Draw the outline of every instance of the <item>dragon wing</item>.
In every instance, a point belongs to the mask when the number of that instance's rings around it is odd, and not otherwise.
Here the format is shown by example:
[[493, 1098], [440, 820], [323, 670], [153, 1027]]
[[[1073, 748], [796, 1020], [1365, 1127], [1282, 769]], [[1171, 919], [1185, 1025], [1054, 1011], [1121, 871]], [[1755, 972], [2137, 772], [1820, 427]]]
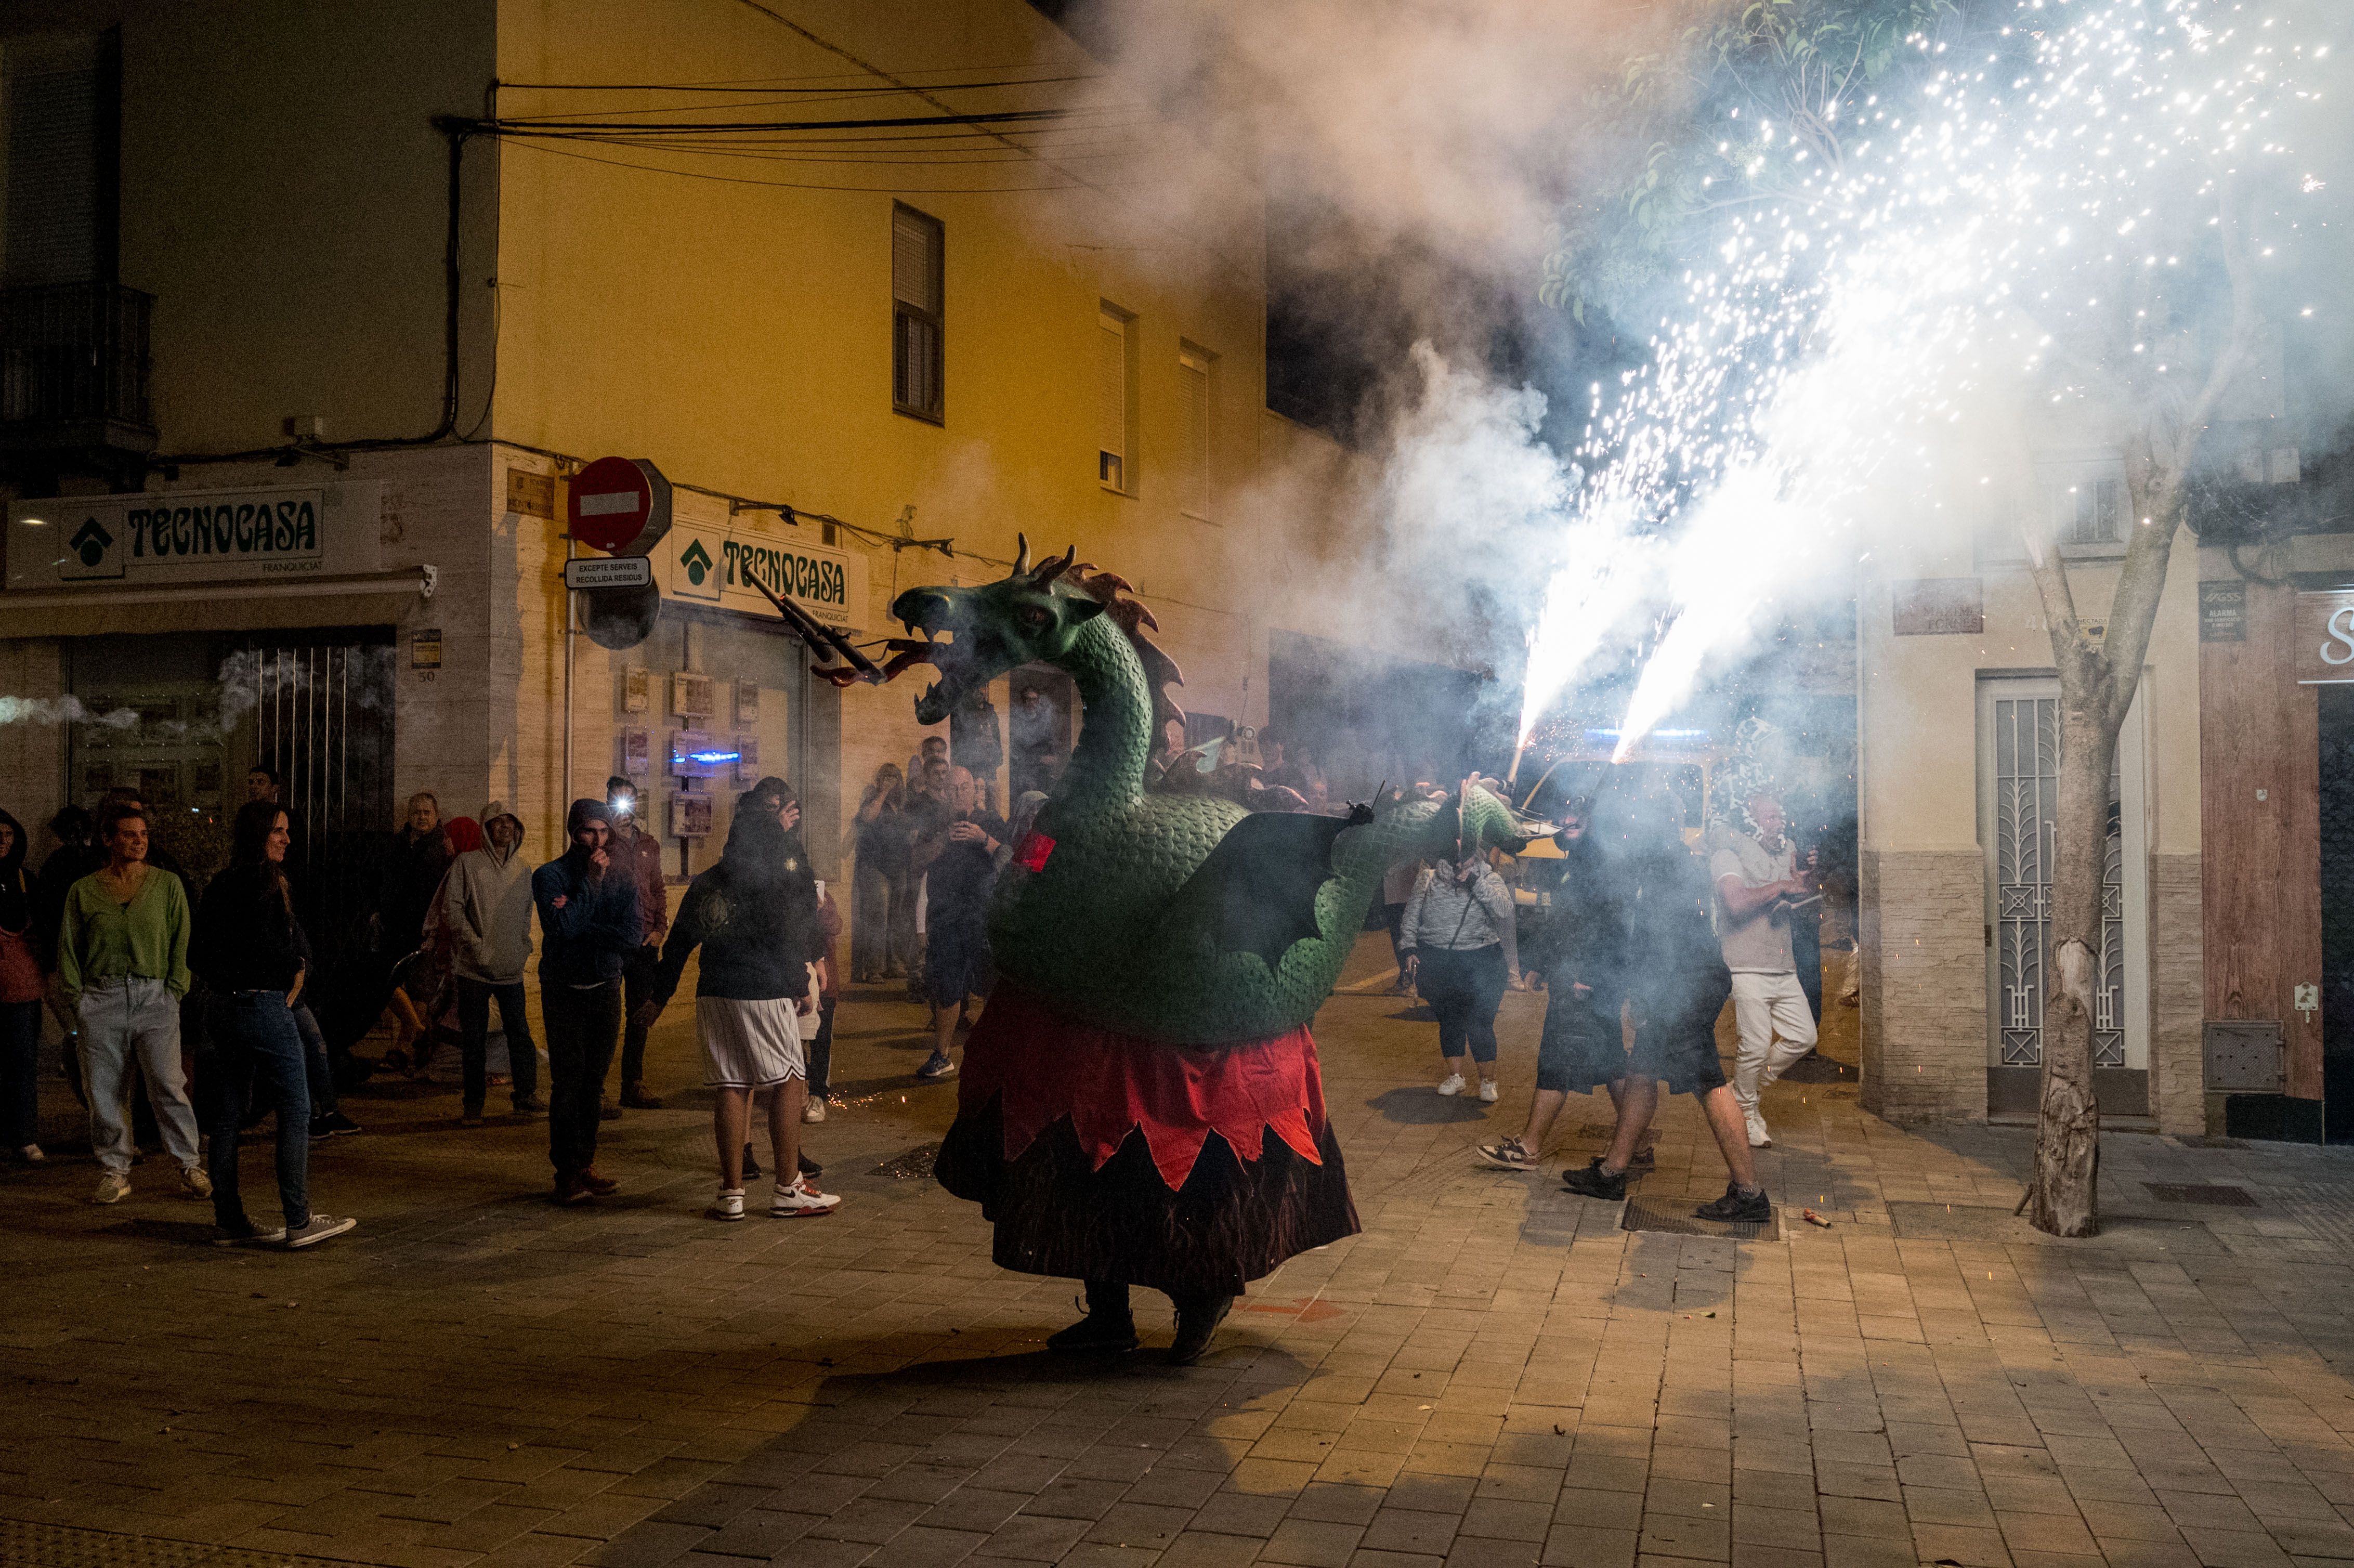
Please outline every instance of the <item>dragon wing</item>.
[[1174, 895], [1154, 929], [1153, 950], [1168, 951], [1204, 942], [1218, 950], [1256, 953], [1273, 972], [1293, 943], [1324, 936], [1316, 917], [1319, 891], [1333, 877], [1332, 851], [1340, 832], [1353, 824], [1350, 818], [1274, 811], [1247, 814], [1230, 829]]

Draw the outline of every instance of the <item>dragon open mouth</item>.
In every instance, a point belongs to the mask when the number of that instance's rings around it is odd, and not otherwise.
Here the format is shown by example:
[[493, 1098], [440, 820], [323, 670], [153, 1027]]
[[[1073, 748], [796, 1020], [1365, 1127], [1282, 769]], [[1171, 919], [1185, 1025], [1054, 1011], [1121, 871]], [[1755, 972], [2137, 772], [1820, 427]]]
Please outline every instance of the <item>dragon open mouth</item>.
[[976, 671], [963, 642], [931, 638], [926, 651], [939, 677], [918, 695], [915, 708], [917, 723], [928, 726], [945, 720], [973, 686], [989, 678]]

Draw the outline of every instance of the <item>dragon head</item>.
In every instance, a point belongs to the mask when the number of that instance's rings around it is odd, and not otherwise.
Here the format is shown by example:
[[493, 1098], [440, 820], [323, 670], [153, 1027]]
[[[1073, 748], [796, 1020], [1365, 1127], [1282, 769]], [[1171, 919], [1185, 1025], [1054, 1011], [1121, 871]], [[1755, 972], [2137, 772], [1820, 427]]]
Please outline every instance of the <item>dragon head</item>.
[[1031, 567], [1026, 536], [1021, 536], [1018, 557], [1009, 577], [996, 582], [970, 588], [942, 586], [912, 588], [897, 596], [890, 609], [905, 626], [931, 639], [924, 652], [940, 675], [917, 699], [915, 716], [925, 726], [940, 722], [970, 692], [1006, 673], [1030, 662], [1055, 662], [1068, 653], [1083, 628], [1108, 609], [1107, 602], [1070, 577], [1076, 556], [1075, 549]]

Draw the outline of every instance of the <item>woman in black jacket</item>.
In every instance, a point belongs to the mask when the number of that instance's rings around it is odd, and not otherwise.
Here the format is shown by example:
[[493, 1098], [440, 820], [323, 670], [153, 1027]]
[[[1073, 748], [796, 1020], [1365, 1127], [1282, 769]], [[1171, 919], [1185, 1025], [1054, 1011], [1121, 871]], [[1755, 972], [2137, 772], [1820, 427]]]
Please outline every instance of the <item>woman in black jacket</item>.
[[[210, 992], [212, 1031], [220, 1056], [214, 1073], [208, 1161], [220, 1245], [279, 1241], [289, 1247], [304, 1247], [353, 1228], [356, 1221], [313, 1213], [307, 1202], [307, 1160], [311, 1115], [303, 1045], [292, 1013], [310, 960], [309, 943], [293, 908], [282, 865], [290, 838], [287, 814], [272, 801], [250, 801], [240, 809], [233, 823], [230, 864], [210, 881], [196, 911], [189, 953], [190, 966]], [[258, 1085], [276, 1115], [276, 1173], [284, 1218], [284, 1227], [263, 1232], [246, 1214], [239, 1192], [239, 1136]]]
[[738, 802], [721, 862], [691, 884], [665, 943], [650, 1000], [640, 1009], [639, 1022], [649, 1028], [675, 991], [689, 955], [701, 946], [695, 1018], [706, 1066], [705, 1082], [715, 1088], [715, 1128], [721, 1167], [719, 1196], [710, 1212], [715, 1219], [744, 1219], [743, 1158], [754, 1096], [768, 1090], [776, 1185], [770, 1213], [777, 1218], [823, 1214], [841, 1202], [800, 1172], [799, 1128], [807, 1093], [801, 1021], [818, 1011], [812, 966], [825, 949], [812, 881], [802, 849], [757, 789]]

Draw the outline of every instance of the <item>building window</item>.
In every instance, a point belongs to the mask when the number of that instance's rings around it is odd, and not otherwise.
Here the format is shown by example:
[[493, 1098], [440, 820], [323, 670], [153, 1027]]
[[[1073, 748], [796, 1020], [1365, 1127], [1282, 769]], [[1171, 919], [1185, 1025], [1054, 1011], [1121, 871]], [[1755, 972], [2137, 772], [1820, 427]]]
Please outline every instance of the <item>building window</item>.
[[1107, 302], [1100, 305], [1097, 358], [1097, 417], [1098, 427], [1098, 482], [1107, 489], [1133, 497], [1139, 488], [1137, 318]]
[[0, 285], [20, 287], [112, 281], [115, 276], [113, 191], [116, 111], [113, 37], [107, 35], [11, 39], [0, 52], [0, 134], [5, 134], [5, 189], [0, 191]]
[[944, 231], [939, 220], [906, 207], [894, 204], [892, 241], [893, 329], [893, 393], [896, 410], [935, 422], [944, 419], [943, 355]]
[[2086, 477], [2054, 487], [2052, 493], [2052, 530], [2053, 538], [2062, 546], [2114, 545], [2124, 539], [2125, 486], [2122, 479]]
[[1198, 518], [1208, 518], [1214, 475], [1214, 368], [1216, 356], [1194, 344], [1181, 341], [1178, 359], [1181, 409], [1181, 511]]

